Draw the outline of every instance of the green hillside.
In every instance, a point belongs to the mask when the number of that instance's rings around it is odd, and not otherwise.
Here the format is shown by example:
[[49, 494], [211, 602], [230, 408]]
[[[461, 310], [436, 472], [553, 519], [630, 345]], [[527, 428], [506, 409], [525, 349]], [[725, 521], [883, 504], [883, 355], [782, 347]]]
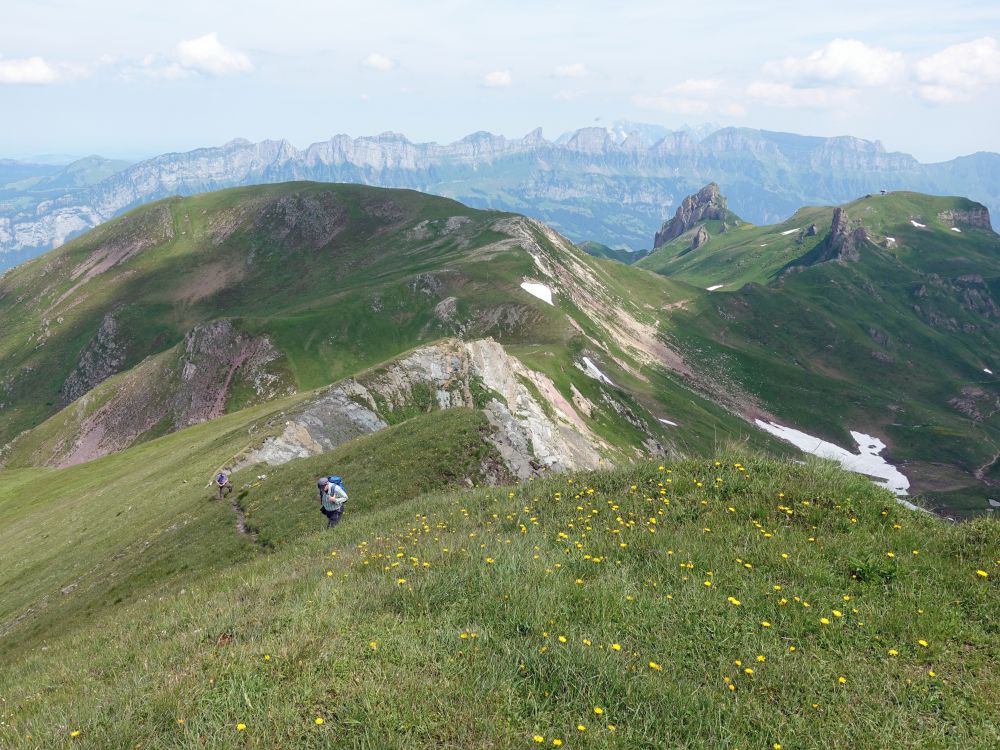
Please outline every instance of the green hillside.
[[[991, 373], [1000, 357], [1000, 310], [995, 301], [1000, 282], [1000, 238], [990, 229], [985, 208], [964, 199], [894, 193], [866, 197], [842, 207], [845, 234], [864, 232], [844, 246], [830, 245], [832, 208], [806, 208], [783, 224], [765, 227], [740, 226], [712, 236], [707, 244], [687, 253], [683, 235], [636, 264], [714, 291], [675, 311], [672, 322], [683, 349], [715, 363], [718, 372], [743, 385], [781, 421], [846, 447], [854, 445], [848, 429], [879, 437], [889, 446], [890, 458], [934, 505], [954, 513], [981, 512], [996, 492], [1000, 435], [997, 380]], [[844, 255], [826, 262], [825, 257], [839, 252]]]
[[[235, 508], [214, 498], [204, 479], [244, 441], [249, 426], [269, 430], [266, 406], [179, 432], [104, 459], [59, 471], [19, 470], [0, 474], [0, 655], [0, 743], [4, 747], [244, 747], [515, 748], [718, 747], [987, 748], [998, 732], [995, 690], [1000, 534], [990, 519], [955, 525], [903, 508], [865, 479], [816, 463], [800, 465], [718, 451], [713, 457], [542, 479], [510, 487], [447, 489], [475, 477], [483, 450], [474, 410], [439, 411], [274, 471], [249, 466], [232, 477], [249, 534], [237, 533]], [[353, 499], [335, 531], [320, 531], [313, 478], [332, 469], [346, 475]], [[55, 513], [51, 487], [72, 488], [72, 498]]]

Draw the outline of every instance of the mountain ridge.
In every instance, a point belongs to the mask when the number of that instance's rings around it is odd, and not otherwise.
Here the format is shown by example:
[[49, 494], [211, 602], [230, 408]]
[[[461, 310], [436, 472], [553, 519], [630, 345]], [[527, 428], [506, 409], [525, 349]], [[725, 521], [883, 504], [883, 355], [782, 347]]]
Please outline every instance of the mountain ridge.
[[[884, 188], [967, 194], [997, 211], [1000, 206], [1000, 155], [983, 152], [935, 164], [922, 164], [908, 154], [886, 151], [881, 143], [845, 136], [826, 138], [732, 127], [720, 129], [698, 140], [684, 130], [670, 133], [647, 145], [638, 134], [626, 135], [593, 126], [576, 131], [562, 142], [545, 140], [539, 128], [518, 139], [481, 131], [449, 144], [414, 143], [398, 132], [353, 138], [341, 134], [299, 150], [285, 139], [254, 142], [236, 138], [221, 146], [160, 155], [129, 167], [90, 187], [28, 207], [0, 209], [0, 268], [38, 253], [144, 202], [177, 194], [190, 194], [245, 184], [305, 179], [410, 188], [458, 199], [472, 206], [524, 212], [547, 223], [575, 241], [591, 240], [641, 249], [680, 198], [710, 180], [724, 185], [735, 213], [756, 223], [784, 218], [800, 206], [815, 203], [839, 203]], [[816, 181], [816, 170], [828, 173]]]

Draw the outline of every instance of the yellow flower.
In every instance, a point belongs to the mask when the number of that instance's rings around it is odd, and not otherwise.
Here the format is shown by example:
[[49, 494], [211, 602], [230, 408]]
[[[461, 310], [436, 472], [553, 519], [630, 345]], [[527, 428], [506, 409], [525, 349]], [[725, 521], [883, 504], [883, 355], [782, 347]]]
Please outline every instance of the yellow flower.
[[608, 723], [607, 728], [609, 732], [613, 732], [616, 731], [617, 726], [613, 724], [609, 724]]
[[567, 643], [568, 638], [564, 635], [559, 635], [557, 640], [561, 643]]
[[177, 724], [179, 725], [183, 725], [184, 723], [184, 719], [180, 718], [177, 719]]
[[663, 667], [659, 664], [654, 661], [650, 661], [649, 663], [649, 667], [654, 670], [657, 671], [662, 671]]
[[847, 680], [846, 679], [845, 677], [841, 676], [839, 677], [838, 678], [838, 683], [841, 684], [845, 684]]
[[271, 656], [269, 654], [265, 654], [262, 658], [266, 661], [270, 661], [271, 660]]
[[919, 639], [921, 640], [918, 640], [918, 644], [922, 647], [927, 648], [929, 645], [927, 641], [923, 639]]
[[781, 750], [781, 744], [777, 742], [774, 742], [772, 746], [773, 750]]
[[988, 573], [987, 571], [981, 570], [977, 570], [976, 572], [977, 576], [978, 576], [982, 578], [987, 578], [989, 574]]
[[820, 618], [820, 623], [824, 625], [828, 625], [830, 621], [829, 620], [829, 619], [825, 617], [821, 617], [823, 618]]
[[767, 628], [771, 627], [771, 623], [768, 621], [762, 621], [761, 624], [762, 627]]
[[332, 577], [333, 573], [332, 570], [327, 570], [326, 573], [327, 577]]
[[898, 656], [899, 653], [897, 649], [889, 649], [887, 653], [889, 654], [887, 655], [894, 657]]
[[842, 612], [838, 610], [832, 610], [833, 615], [836, 617], [842, 617]]
[[323, 724], [324, 723], [324, 719], [320, 717], [316, 717], [314, 721], [315, 725], [319, 726]]
[[762, 663], [766, 661], [766, 657], [763, 655], [759, 655], [756, 657], [756, 661]]
[[397, 584], [399, 585], [403, 585], [406, 583], [406, 579], [404, 578], [398, 578], [397, 580]]
[[617, 643], [613, 643], [611, 646], [612, 650], [617, 651], [621, 651], [621, 645]]
[[598, 706], [593, 709], [595, 714], [597, 715], [601, 715], [604, 713], [604, 709]]
[[748, 667], [744, 669], [744, 673], [748, 675], [748, 676], [752, 676], [754, 674], [754, 670], [753, 669]]
[[377, 641], [372, 640], [369, 644], [369, 645], [372, 650], [376, 650], [378, 646], [378, 645]]
[[533, 741], [540, 744], [544, 742], [544, 737], [540, 735], [537, 734], [533, 736]]
[[70, 732], [70, 736], [74, 738], [79, 736], [81, 732], [79, 731], [81, 730], [74, 730]]
[[243, 723], [238, 723], [236, 726], [236, 730], [239, 731], [243, 731], [246, 729], [246, 725]]
[[576, 729], [580, 732], [584, 732], [586, 730], [586, 726], [582, 724], [578, 724]]
[[552, 745], [558, 747], [562, 745], [563, 744], [563, 740], [557, 738], [552, 740]]
[[703, 582], [703, 585], [706, 587], [710, 587], [712, 586], [712, 582], [707, 580]]

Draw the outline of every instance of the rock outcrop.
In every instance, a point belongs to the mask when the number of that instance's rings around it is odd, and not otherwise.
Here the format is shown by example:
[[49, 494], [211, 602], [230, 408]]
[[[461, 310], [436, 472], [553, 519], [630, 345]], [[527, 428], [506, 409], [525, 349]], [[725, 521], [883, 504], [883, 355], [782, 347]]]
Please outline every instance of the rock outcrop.
[[674, 217], [663, 224], [660, 231], [656, 233], [654, 242], [655, 249], [690, 230], [699, 222], [707, 220], [724, 220], [731, 214], [728, 210], [726, 200], [721, 194], [718, 185], [714, 182], [707, 185], [696, 193], [685, 198], [675, 213]]
[[695, 250], [702, 246], [709, 241], [710, 235], [704, 226], [699, 226], [692, 240], [690, 248], [691, 250]]
[[856, 261], [860, 259], [859, 247], [869, 239], [863, 226], [852, 226], [849, 217], [842, 207], [836, 207], [834, 211], [830, 232], [817, 248], [817, 252], [812, 262], [817, 263], [831, 261]]
[[420, 412], [452, 408], [479, 408], [484, 411], [493, 430], [489, 438], [513, 474], [524, 479], [543, 468], [556, 471], [598, 467], [605, 445], [588, 427], [574, 406], [558, 390], [548, 377], [527, 368], [492, 339], [465, 342], [450, 340], [422, 348], [367, 375], [342, 381], [288, 416], [283, 432], [235, 459], [236, 467], [258, 463], [281, 464], [293, 459], [328, 451], [344, 442], [378, 430]]
[[61, 401], [63, 405], [69, 404], [121, 370], [127, 355], [126, 343], [122, 338], [115, 313], [105, 315], [94, 337], [81, 353], [76, 365], [64, 382], [60, 392]]
[[991, 219], [989, 211], [985, 206], [977, 205], [967, 209], [953, 209], [942, 211], [937, 214], [938, 219], [952, 225], [965, 225], [987, 230], [991, 229]]

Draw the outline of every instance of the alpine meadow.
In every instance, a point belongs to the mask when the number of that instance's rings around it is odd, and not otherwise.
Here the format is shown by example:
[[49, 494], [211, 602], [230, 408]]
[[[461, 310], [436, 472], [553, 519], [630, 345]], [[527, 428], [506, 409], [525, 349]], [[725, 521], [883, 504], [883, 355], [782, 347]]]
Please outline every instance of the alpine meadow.
[[1000, 9], [976, 0], [941, 13], [927, 2], [801, 6], [796, 17], [733, 3], [685, 9], [632, 0], [608, 14], [586, 6], [348, 4], [331, 9], [294, 0], [287, 7], [97, 2], [87, 9], [55, 0], [47, 10], [11, 8], [0, 33], [0, 189], [0, 749], [661, 750], [993, 750], [1000, 746], [1000, 301], [1000, 144], [989, 124], [1000, 114]]

